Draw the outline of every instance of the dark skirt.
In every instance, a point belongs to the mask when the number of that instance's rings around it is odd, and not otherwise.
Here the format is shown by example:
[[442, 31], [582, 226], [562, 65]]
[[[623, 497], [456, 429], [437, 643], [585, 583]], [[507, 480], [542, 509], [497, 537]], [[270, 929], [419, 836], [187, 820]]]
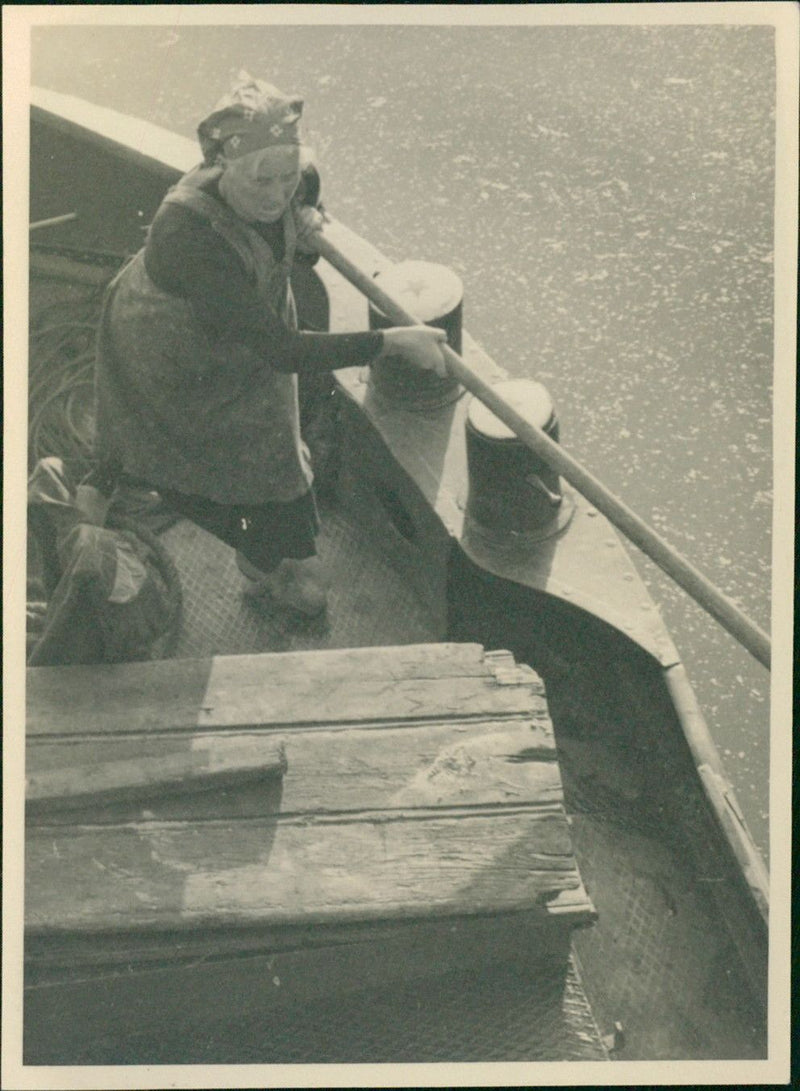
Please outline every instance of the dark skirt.
[[164, 504], [178, 514], [197, 524], [241, 553], [250, 563], [263, 572], [271, 571], [285, 558], [302, 559], [316, 555], [316, 536], [320, 526], [315, 497], [312, 488], [293, 501], [227, 505], [220, 504], [205, 497], [183, 493], [127, 478], [127, 484], [156, 490]]

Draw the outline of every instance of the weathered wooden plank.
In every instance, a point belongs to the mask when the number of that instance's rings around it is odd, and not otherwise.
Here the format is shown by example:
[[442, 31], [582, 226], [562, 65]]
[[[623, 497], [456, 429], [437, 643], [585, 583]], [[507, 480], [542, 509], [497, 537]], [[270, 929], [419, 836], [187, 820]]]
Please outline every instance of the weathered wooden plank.
[[245, 784], [282, 776], [286, 767], [285, 752], [272, 740], [263, 740], [261, 747], [233, 746], [200, 749], [196, 748], [153, 756], [139, 756], [123, 760], [101, 760], [87, 752], [83, 761], [74, 753], [72, 764], [28, 773], [26, 780], [26, 817], [46, 816], [48, 812], [117, 803], [134, 803], [159, 797], [240, 787]]
[[[343, 723], [421, 717], [429, 719], [459, 715], [473, 717], [515, 714], [544, 704], [539, 679], [527, 668], [513, 668], [494, 657], [487, 661], [478, 645], [418, 645], [395, 649], [362, 649], [231, 657], [103, 667], [30, 668], [28, 672], [28, 730], [31, 735], [130, 733], [140, 731], [317, 723]], [[448, 648], [456, 664], [451, 672], [447, 666]]]
[[[164, 958], [154, 964], [142, 960], [140, 949], [119, 946], [121, 938], [94, 939], [91, 960], [60, 981], [40, 971], [30, 974], [25, 997], [31, 1031], [25, 1043], [28, 1063], [62, 1063], [95, 1048], [98, 1038], [107, 1037], [110, 1055], [119, 1060], [122, 1043], [131, 1035], [190, 1039], [206, 1047], [209, 1040], [227, 1031], [236, 1043], [245, 1018], [249, 1026], [270, 1028], [283, 1009], [338, 995], [343, 1003], [362, 989], [392, 990], [417, 981], [422, 989], [429, 980], [456, 971], [474, 980], [500, 974], [510, 988], [554, 972], [566, 962], [569, 931], [552, 927], [543, 911], [396, 924], [343, 935], [339, 929], [316, 928], [313, 943], [304, 938], [296, 942], [259, 933], [261, 949], [251, 951], [246, 938], [238, 950], [239, 933], [230, 931], [185, 956], [181, 946], [186, 934], [165, 933]], [[102, 961], [121, 952], [124, 959], [112, 967]], [[555, 989], [554, 1002], [558, 1005], [562, 991]], [[64, 1010], [74, 1014], [69, 1021], [63, 1019]], [[37, 978], [49, 983], [37, 988]]]
[[153, 685], [170, 695], [177, 677], [187, 688], [192, 679], [204, 689], [213, 661], [227, 674], [231, 681], [243, 681], [255, 675], [266, 678], [281, 677], [290, 683], [313, 672], [341, 674], [364, 678], [438, 677], [466, 674], [484, 675], [488, 673], [486, 663], [499, 657], [514, 662], [510, 653], [486, 653], [480, 644], [453, 642], [361, 648], [322, 649], [311, 652], [261, 653], [200, 659], [167, 660], [109, 665], [31, 668], [27, 674], [34, 687], [31, 696], [41, 693], [52, 698], [64, 693], [91, 692], [95, 681], [104, 688], [114, 684], [121, 696], [139, 692], [143, 684]]
[[161, 703], [147, 688], [132, 700], [122, 703], [116, 693], [97, 687], [93, 699], [82, 698], [79, 703], [62, 703], [30, 710], [31, 731], [39, 735], [103, 735], [150, 731], [189, 731], [247, 727], [273, 730], [295, 724], [331, 726], [362, 722], [381, 723], [403, 720], [468, 719], [491, 718], [529, 713], [534, 701], [525, 686], [501, 686], [484, 678], [471, 677], [432, 679], [354, 681], [345, 677], [323, 680], [311, 677], [295, 685], [269, 680], [238, 685], [215, 675], [213, 668], [207, 689], [199, 700], [176, 700]]
[[561, 892], [542, 906], [505, 913], [455, 915], [317, 924], [297, 921], [276, 926], [260, 922], [224, 929], [196, 925], [190, 929], [142, 929], [78, 932], [31, 932], [26, 941], [26, 961], [30, 971], [28, 985], [48, 984], [99, 973], [114, 974], [120, 966], [129, 974], [134, 964], [142, 968], [198, 963], [210, 958], [250, 958], [265, 954], [331, 948], [355, 951], [361, 944], [385, 947], [395, 943], [398, 948], [415, 944], [420, 936], [437, 936], [437, 943], [450, 937], [457, 943], [477, 942], [482, 949], [496, 942], [503, 946], [516, 943], [519, 952], [525, 952], [525, 937], [545, 920], [551, 919], [562, 898], [569, 898], [575, 908], [582, 908], [586, 924], [597, 916], [583, 885]]
[[54, 707], [68, 703], [78, 713], [84, 704], [99, 700], [128, 704], [147, 694], [180, 721], [184, 705], [195, 708], [202, 701], [214, 663], [229, 686], [280, 677], [289, 685], [309, 674], [377, 678], [437, 677], [464, 674], [486, 675], [484, 652], [480, 645], [444, 643], [363, 649], [334, 649], [317, 651], [310, 655], [304, 652], [271, 653], [198, 659], [108, 665], [32, 668], [27, 671], [29, 731], [36, 733], [43, 714], [48, 716]]
[[215, 666], [198, 720], [200, 727], [271, 722], [276, 724], [307, 723], [325, 724], [394, 721], [402, 719], [473, 718], [525, 713], [530, 707], [531, 697], [526, 686], [498, 686], [494, 680], [481, 676], [395, 679], [390, 674], [386, 678], [363, 680], [347, 676], [307, 677], [288, 685], [278, 679], [268, 688], [256, 682], [240, 683]]
[[[552, 735], [543, 722], [473, 723], [420, 724], [415, 728], [385, 727], [378, 731], [296, 731], [261, 734], [141, 736], [131, 739], [43, 742], [28, 747], [28, 766], [35, 778], [38, 770], [58, 770], [66, 761], [101, 764], [112, 758], [126, 758], [126, 764], [179, 761], [191, 755], [221, 771], [239, 762], [255, 768], [276, 758], [276, 747], [285, 754], [287, 765], [280, 794], [266, 794], [242, 776], [218, 783], [219, 790], [196, 799], [160, 799], [148, 792], [147, 811], [156, 818], [197, 818], [230, 815], [264, 815], [278, 804], [284, 813], [313, 813], [422, 805], [561, 802], [561, 784]], [[109, 822], [141, 817], [142, 805], [122, 808], [118, 805], [102, 807], [100, 799], [86, 820]]]
[[[279, 808], [285, 814], [459, 804], [471, 805], [562, 802], [563, 795], [550, 724], [502, 721], [475, 725], [452, 723], [400, 728], [325, 732], [297, 730], [273, 734], [188, 735], [49, 742], [41, 740], [28, 748], [28, 765], [35, 775], [38, 770], [57, 770], [67, 762], [102, 763], [113, 758], [156, 763], [192, 753], [223, 768], [237, 760], [256, 765], [271, 761], [277, 746], [286, 755], [287, 767], [279, 791], [264, 792], [263, 785], [242, 783], [243, 778], [196, 797], [158, 798], [152, 795], [146, 800], [147, 814], [156, 820], [268, 815]], [[116, 801], [113, 806], [96, 802], [82, 817], [85, 822], [109, 823], [142, 819], [144, 803]], [[48, 814], [45, 821], [70, 822], [73, 816]]]
[[58, 667], [31, 667], [26, 671], [26, 732], [29, 739], [40, 735], [138, 729], [143, 732], [170, 724], [185, 725], [193, 720], [205, 696], [212, 664], [211, 659], [199, 659], [125, 664]]
[[565, 815], [560, 807], [519, 808], [509, 813], [509, 808], [465, 809], [443, 817], [435, 812], [373, 812], [367, 816], [262, 820], [213, 823], [31, 830], [27, 839], [26, 916], [29, 930], [197, 926], [205, 922], [221, 927], [250, 922], [331, 921], [523, 910], [579, 884]]

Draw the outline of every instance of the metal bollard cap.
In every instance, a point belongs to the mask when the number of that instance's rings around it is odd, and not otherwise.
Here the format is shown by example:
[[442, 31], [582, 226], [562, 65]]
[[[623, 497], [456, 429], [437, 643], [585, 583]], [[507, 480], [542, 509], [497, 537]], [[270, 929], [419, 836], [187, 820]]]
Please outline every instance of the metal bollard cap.
[[446, 266], [417, 260], [405, 260], [378, 274], [376, 280], [383, 289], [423, 323], [428, 323], [444, 317], [458, 307], [463, 297], [463, 285], [458, 275]]
[[[555, 415], [553, 402], [547, 390], [541, 383], [527, 379], [506, 380], [495, 385], [495, 389], [517, 412], [534, 425], [546, 431], [552, 423]], [[512, 430], [478, 399], [473, 397], [469, 403], [468, 414], [469, 425], [477, 432], [488, 439], [503, 440], [516, 438]]]

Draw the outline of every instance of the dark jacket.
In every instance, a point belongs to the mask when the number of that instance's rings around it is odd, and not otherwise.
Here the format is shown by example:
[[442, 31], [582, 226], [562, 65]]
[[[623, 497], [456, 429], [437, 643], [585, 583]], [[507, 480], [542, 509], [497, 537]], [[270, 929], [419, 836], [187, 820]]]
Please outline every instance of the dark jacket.
[[[116, 462], [126, 473], [161, 486], [228, 504], [293, 500], [307, 490], [312, 476], [298, 427], [296, 370], [305, 355], [331, 367], [366, 362], [380, 349], [380, 335], [297, 334], [289, 275], [296, 251], [295, 211], [304, 196], [301, 191], [279, 224], [257, 229], [241, 221], [217, 194], [218, 168], [192, 170], [167, 196], [150, 232], [155, 240], [165, 219], [174, 226], [172, 260], [152, 261], [153, 240], [122, 270], [107, 290], [98, 344], [96, 453], [101, 461]], [[183, 238], [184, 252], [174, 240]]]

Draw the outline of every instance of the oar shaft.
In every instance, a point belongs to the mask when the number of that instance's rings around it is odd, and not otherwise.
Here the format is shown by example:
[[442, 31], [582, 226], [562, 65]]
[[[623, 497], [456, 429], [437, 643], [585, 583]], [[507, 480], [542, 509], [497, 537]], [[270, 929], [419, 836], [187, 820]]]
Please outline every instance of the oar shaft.
[[[523, 417], [489, 384], [478, 375], [449, 347], [445, 345], [444, 352], [450, 372], [544, 461], [596, 507], [632, 542], [664, 571], [713, 617], [762, 664], [769, 669], [771, 654], [770, 638], [709, 580], [565, 450], [541, 430]], [[397, 325], [416, 325], [421, 323], [324, 235], [319, 235], [315, 241], [320, 254], [381, 310], [388, 319]]]
[[548, 465], [562, 476], [600, 511], [633, 543], [663, 570], [766, 667], [770, 666], [770, 638], [705, 576], [640, 517], [544, 432], [522, 417], [447, 347], [445, 353], [451, 372]]

